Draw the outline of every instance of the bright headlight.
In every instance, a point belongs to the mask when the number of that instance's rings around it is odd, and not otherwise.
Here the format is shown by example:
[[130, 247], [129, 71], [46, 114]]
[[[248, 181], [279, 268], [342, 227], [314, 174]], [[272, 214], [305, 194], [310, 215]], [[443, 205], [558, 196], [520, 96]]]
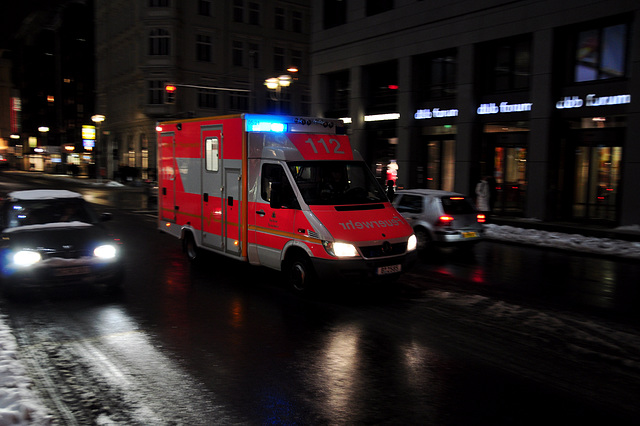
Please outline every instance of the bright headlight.
[[348, 243], [332, 242], [322, 242], [326, 250], [330, 255], [338, 257], [357, 257], [358, 253], [354, 245]]
[[417, 239], [415, 235], [413, 233], [409, 238], [407, 242], [407, 251], [411, 251], [416, 249], [417, 245]]
[[103, 245], [96, 247], [94, 250], [94, 255], [99, 258], [102, 259], [111, 259], [116, 257], [116, 250], [115, 246], [111, 245]]
[[23, 250], [16, 253], [13, 258], [14, 264], [21, 267], [25, 267], [33, 265], [41, 260], [41, 256], [39, 252], [26, 250]]

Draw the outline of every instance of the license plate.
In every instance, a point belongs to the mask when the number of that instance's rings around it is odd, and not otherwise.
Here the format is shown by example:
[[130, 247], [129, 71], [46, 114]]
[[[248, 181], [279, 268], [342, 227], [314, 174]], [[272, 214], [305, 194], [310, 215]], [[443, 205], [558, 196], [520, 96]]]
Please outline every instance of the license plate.
[[55, 270], [55, 275], [58, 276], [67, 276], [82, 275], [90, 273], [90, 267], [86, 266], [75, 266], [77, 267], [73, 267], [59, 268]]
[[379, 267], [377, 269], [377, 275], [384, 275], [397, 273], [401, 272], [401, 266], [399, 263], [398, 265], [394, 265]]
[[463, 232], [462, 234], [463, 238], [473, 238], [477, 237], [477, 233], [475, 232]]

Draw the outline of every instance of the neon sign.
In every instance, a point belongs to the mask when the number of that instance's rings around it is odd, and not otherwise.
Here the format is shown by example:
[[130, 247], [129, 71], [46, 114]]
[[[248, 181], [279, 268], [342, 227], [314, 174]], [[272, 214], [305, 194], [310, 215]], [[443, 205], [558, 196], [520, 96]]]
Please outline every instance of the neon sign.
[[413, 117], [416, 119], [426, 119], [437, 118], [454, 117], [458, 117], [458, 109], [441, 110], [438, 108], [431, 109], [423, 109], [417, 110]]
[[627, 94], [621, 95], [606, 96], [598, 97], [594, 94], [588, 94], [584, 100], [578, 96], [565, 97], [556, 103], [556, 109], [565, 109], [580, 108], [584, 106], [590, 107], [603, 106], [608, 106], [626, 104], [631, 103], [631, 95]]
[[533, 103], [510, 104], [507, 102], [502, 102], [498, 105], [494, 103], [481, 104], [477, 111], [477, 115], [483, 115], [503, 113], [523, 112], [527, 112], [531, 111]]

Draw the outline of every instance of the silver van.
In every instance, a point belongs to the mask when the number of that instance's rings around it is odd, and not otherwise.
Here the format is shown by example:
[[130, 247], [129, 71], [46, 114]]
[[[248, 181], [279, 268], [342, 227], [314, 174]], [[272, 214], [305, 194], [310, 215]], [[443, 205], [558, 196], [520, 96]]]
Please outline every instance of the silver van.
[[413, 228], [418, 241], [418, 248], [423, 250], [432, 246], [469, 247], [483, 239], [483, 224], [486, 219], [485, 215], [477, 211], [472, 200], [463, 194], [441, 190], [419, 189], [397, 191], [393, 204], [398, 211], [409, 223]]

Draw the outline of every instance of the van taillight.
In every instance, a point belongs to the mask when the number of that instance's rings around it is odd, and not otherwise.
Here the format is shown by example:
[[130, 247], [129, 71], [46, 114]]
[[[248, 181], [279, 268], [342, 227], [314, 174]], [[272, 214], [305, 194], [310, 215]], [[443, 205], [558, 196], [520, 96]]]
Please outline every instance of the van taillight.
[[454, 219], [452, 216], [445, 215], [443, 215], [439, 217], [439, 221], [438, 225], [443, 226], [450, 226]]
[[477, 217], [477, 222], [480, 223], [485, 223], [486, 221], [486, 216], [483, 214], [478, 214]]

